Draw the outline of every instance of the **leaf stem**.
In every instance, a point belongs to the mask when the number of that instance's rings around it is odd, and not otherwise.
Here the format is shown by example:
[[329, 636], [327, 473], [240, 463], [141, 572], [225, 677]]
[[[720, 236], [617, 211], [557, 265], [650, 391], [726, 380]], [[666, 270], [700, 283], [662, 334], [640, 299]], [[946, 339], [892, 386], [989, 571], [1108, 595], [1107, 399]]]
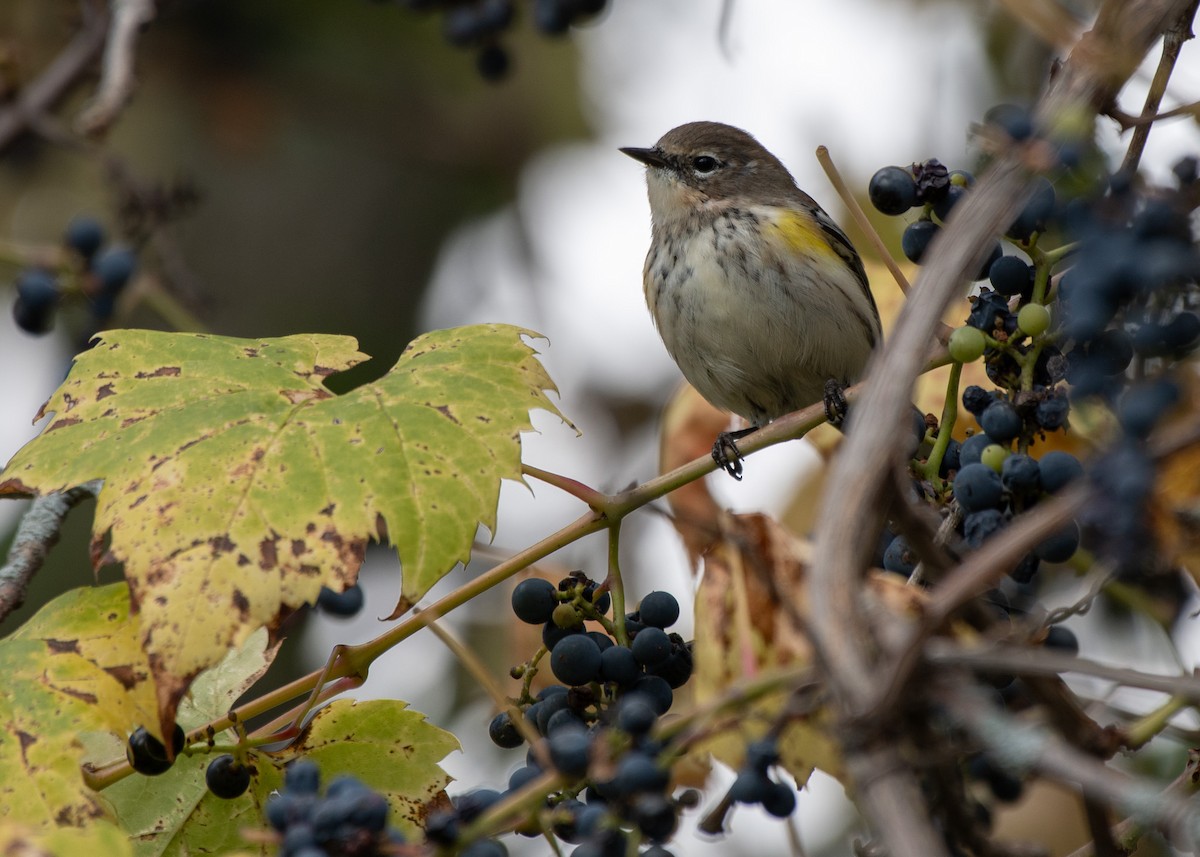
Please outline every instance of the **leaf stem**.
[[532, 477], [572, 495], [594, 509], [605, 501], [606, 495], [572, 478], [538, 468], [528, 464], [522, 463], [522, 473]]

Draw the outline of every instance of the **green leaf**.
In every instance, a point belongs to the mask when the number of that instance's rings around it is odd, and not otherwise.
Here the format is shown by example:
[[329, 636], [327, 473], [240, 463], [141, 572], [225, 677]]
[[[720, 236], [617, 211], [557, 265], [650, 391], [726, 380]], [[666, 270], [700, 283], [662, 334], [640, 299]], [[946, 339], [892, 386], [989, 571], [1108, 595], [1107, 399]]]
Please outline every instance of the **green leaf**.
[[30, 826], [86, 826], [108, 815], [108, 808], [98, 795], [85, 786], [80, 773], [78, 737], [85, 732], [100, 731], [125, 735], [131, 725], [156, 714], [148, 664], [138, 641], [136, 624], [129, 619], [128, 589], [124, 583], [70, 591], [46, 605], [20, 630], [0, 642], [0, 724], [0, 803], [6, 815]]
[[130, 330], [105, 332], [93, 348], [79, 356], [69, 376], [41, 412], [56, 414], [40, 435], [13, 458], [0, 478], [0, 493], [46, 493], [103, 478], [93, 529], [94, 555], [103, 559], [102, 540], [110, 533], [109, 556], [124, 563], [157, 689], [161, 728], [167, 732], [190, 681], [261, 626], [274, 629], [288, 612], [315, 599], [323, 584], [340, 590], [354, 581], [368, 540], [386, 533], [399, 552], [404, 571], [398, 615], [459, 562], [466, 562], [479, 523], [493, 530], [500, 480], [520, 478], [520, 432], [530, 430], [529, 409], [556, 410], [545, 395], [554, 386], [523, 337], [531, 332], [508, 326], [476, 326], [432, 333], [414, 340], [385, 378], [335, 398], [323, 380], [365, 359], [348, 336], [308, 335], [262, 340]]
[[[421, 713], [409, 710], [403, 702], [388, 700], [361, 702], [340, 699], [318, 712], [295, 744], [277, 753], [251, 753], [252, 779], [248, 793], [231, 801], [217, 798], [207, 791], [203, 773], [214, 756], [202, 753], [179, 759], [173, 768], [159, 777], [129, 777], [106, 790], [120, 821], [136, 845], [137, 857], [173, 857], [200, 853], [223, 854], [239, 849], [255, 851], [260, 847], [247, 844], [243, 830], [265, 829], [264, 806], [273, 791], [282, 788], [282, 767], [301, 755], [319, 764], [324, 784], [340, 773], [349, 773], [388, 798], [392, 808], [389, 824], [400, 829], [411, 839], [419, 837], [431, 805], [444, 800], [443, 792], [450, 779], [437, 764], [459, 745], [454, 736], [428, 723]], [[259, 853], [275, 853], [275, 846], [263, 847]]]
[[122, 831], [111, 823], [101, 822], [85, 828], [66, 827], [47, 829], [33, 829], [20, 822], [11, 820], [0, 823], [0, 854], [28, 857], [77, 857], [81, 855], [103, 855], [107, 857], [133, 857], [133, 848]]

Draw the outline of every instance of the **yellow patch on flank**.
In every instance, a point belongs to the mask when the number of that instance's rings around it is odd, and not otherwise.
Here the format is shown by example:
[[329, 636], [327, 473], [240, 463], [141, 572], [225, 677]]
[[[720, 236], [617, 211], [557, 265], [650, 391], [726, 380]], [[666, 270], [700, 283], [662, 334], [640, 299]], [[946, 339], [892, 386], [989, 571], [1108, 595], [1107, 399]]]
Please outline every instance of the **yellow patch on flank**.
[[794, 253], [811, 256], [823, 255], [836, 258], [836, 251], [832, 248], [821, 227], [812, 220], [795, 212], [785, 209], [776, 209], [772, 218], [769, 222], [777, 231], [790, 250]]

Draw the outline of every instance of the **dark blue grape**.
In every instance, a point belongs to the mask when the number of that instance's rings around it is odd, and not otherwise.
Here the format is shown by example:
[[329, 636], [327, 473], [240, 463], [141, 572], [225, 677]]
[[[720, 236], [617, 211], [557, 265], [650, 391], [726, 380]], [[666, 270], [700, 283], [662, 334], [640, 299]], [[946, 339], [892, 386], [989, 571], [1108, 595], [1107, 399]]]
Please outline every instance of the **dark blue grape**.
[[991, 268], [994, 263], [1003, 257], [1003, 248], [999, 241], [994, 242], [990, 251], [981, 264], [973, 279], [977, 281], [987, 279]]
[[564, 708], [553, 713], [545, 722], [544, 733], [548, 738], [564, 730], [573, 730], [586, 729], [586, 724], [581, 716], [569, 708]]
[[1003, 513], [995, 509], [984, 509], [966, 514], [963, 523], [964, 538], [970, 546], [977, 548], [986, 540], [997, 533], [1004, 527], [1006, 520]]
[[668, 682], [659, 676], [651, 675], [644, 675], [633, 683], [631, 689], [633, 693], [645, 694], [653, 707], [661, 714], [665, 714], [670, 708], [673, 702], [673, 692]]
[[1014, 255], [1006, 255], [994, 261], [989, 269], [988, 276], [989, 282], [998, 294], [1010, 297], [1030, 292], [1034, 282], [1035, 269], [1019, 257]]
[[631, 815], [635, 824], [646, 838], [653, 842], [663, 842], [668, 840], [674, 833], [678, 823], [677, 809], [664, 795], [651, 793], [640, 795], [633, 801]]
[[1035, 186], [1031, 197], [1006, 233], [1007, 237], [1023, 241], [1029, 239], [1034, 232], [1043, 232], [1054, 213], [1056, 202], [1054, 187], [1045, 179], [1040, 177], [1035, 180]]
[[511, 604], [514, 614], [523, 622], [530, 624], [542, 624], [549, 622], [556, 606], [560, 603], [557, 597], [557, 588], [550, 582], [540, 578], [529, 578], [517, 584], [512, 593]]
[[52, 309], [59, 301], [61, 294], [57, 279], [51, 271], [41, 268], [31, 268], [20, 271], [16, 279], [15, 284], [18, 300], [32, 311], [42, 311]]
[[644, 666], [653, 666], [663, 663], [670, 657], [672, 648], [670, 640], [665, 631], [655, 627], [647, 627], [638, 633], [632, 642], [631, 649], [637, 661]]
[[458, 839], [461, 827], [458, 815], [452, 811], [441, 810], [432, 812], [426, 819], [425, 833], [428, 840], [439, 845], [446, 846], [452, 845]]
[[897, 536], [891, 542], [883, 554], [883, 569], [907, 577], [911, 576], [919, 561], [919, 557], [911, 549], [906, 539], [902, 536]]
[[555, 766], [563, 775], [574, 778], [583, 777], [588, 773], [590, 738], [585, 729], [564, 729], [549, 737], [548, 744], [551, 759]]
[[548, 735], [549, 725], [550, 720], [555, 714], [568, 708], [568, 694], [563, 693], [546, 697], [534, 706], [531, 706], [531, 710], [537, 707], [533, 718], [538, 731], [543, 735]]
[[682, 687], [688, 680], [692, 673], [694, 665], [690, 646], [677, 634], [673, 633], [668, 635], [671, 642], [671, 654], [664, 662], [646, 667], [646, 673], [664, 678], [672, 688]]
[[535, 26], [544, 34], [555, 36], [564, 34], [571, 25], [573, 17], [573, 10], [566, 0], [534, 0], [533, 11], [533, 18]]
[[[1030, 582], [1039, 570], [1040, 560], [1035, 554], [1031, 553], [1023, 557], [1014, 569], [1009, 572], [1009, 577], [1019, 584], [1026, 584]], [[999, 687], [1004, 687], [1002, 683]]]
[[897, 166], [888, 166], [877, 171], [869, 182], [868, 195], [871, 202], [882, 214], [894, 216], [904, 213], [917, 204], [917, 187], [912, 175], [909, 171]]
[[933, 202], [933, 211], [936, 216], [944, 222], [947, 220], [953, 208], [966, 194], [966, 188], [960, 185], [955, 184], [951, 184], [943, 195], [938, 199]]
[[640, 621], [646, 625], [661, 629], [668, 628], [678, 620], [680, 613], [680, 607], [678, 601], [671, 593], [663, 591], [652, 591], [645, 596], [639, 605]]
[[1122, 428], [1129, 436], [1140, 439], [1146, 438], [1165, 413], [1179, 401], [1180, 393], [1179, 388], [1172, 380], [1161, 378], [1142, 382], [1130, 387], [1123, 396], [1118, 407], [1118, 418]]
[[765, 773], [751, 768], [740, 770], [730, 790], [729, 795], [731, 799], [739, 803], [750, 804], [758, 804], [768, 797], [774, 784]]
[[601, 661], [601, 652], [595, 642], [584, 634], [573, 634], [557, 642], [551, 653], [550, 660], [551, 669], [556, 678], [568, 685], [576, 686], [590, 683], [598, 678]]
[[1191, 351], [1200, 340], [1200, 317], [1194, 313], [1185, 311], [1178, 314], [1163, 327], [1163, 342], [1170, 353], [1176, 356], [1181, 356]]
[[1038, 462], [1026, 454], [1017, 453], [1009, 456], [1004, 460], [1001, 471], [1001, 480], [1004, 488], [1014, 495], [1030, 495], [1040, 490], [1040, 468]]
[[532, 765], [528, 765], [516, 769], [510, 776], [508, 782], [508, 791], [513, 792], [519, 791], [526, 785], [541, 776], [542, 772], [537, 766]]
[[1046, 648], [1050, 648], [1066, 652], [1073, 655], [1077, 655], [1079, 651], [1079, 640], [1073, 631], [1061, 625], [1052, 625], [1047, 630], [1047, 634], [1043, 644]]
[[1003, 490], [1000, 474], [981, 463], [963, 465], [954, 479], [953, 490], [955, 498], [965, 512], [979, 511], [985, 509], [997, 507], [1002, 500]]
[[1063, 428], [1067, 424], [1070, 408], [1069, 399], [1062, 395], [1056, 395], [1038, 402], [1035, 409], [1035, 420], [1041, 428], [1048, 431]]
[[1005, 400], [1001, 399], [995, 401], [987, 408], [979, 419], [980, 424], [986, 434], [998, 443], [1005, 444], [1017, 437], [1021, 433], [1023, 426], [1023, 421], [1013, 404]]
[[1078, 549], [1080, 542], [1080, 535], [1078, 526], [1075, 522], [1071, 522], [1057, 533], [1048, 537], [1036, 546], [1034, 550], [1035, 554], [1044, 561], [1058, 563], [1065, 562], [1071, 558]]
[[971, 436], [964, 441], [960, 449], [960, 470], [967, 465], [980, 463], [983, 450], [994, 442], [987, 435], [982, 433]]
[[523, 736], [513, 723], [509, 712], [504, 711], [497, 714], [490, 723], [488, 729], [490, 739], [499, 747], [509, 749], [520, 746], [523, 742]]
[[549, 650], [553, 650], [561, 640], [574, 635], [585, 635], [585, 626], [581, 623], [571, 627], [564, 628], [560, 627], [552, 620], [543, 624], [542, 635], [543, 645]]
[[998, 329], [1008, 330], [1010, 318], [1015, 328], [1015, 321], [1009, 308], [1007, 299], [990, 289], [983, 288], [979, 294], [971, 298], [972, 309], [966, 321], [967, 324], [989, 334]]
[[908, 225], [902, 234], [901, 243], [901, 248], [906, 258], [916, 264], [920, 264], [929, 245], [935, 236], [940, 230], [939, 226], [931, 220], [918, 220]]
[[365, 595], [361, 586], [356, 583], [339, 592], [327, 587], [322, 586], [315, 605], [330, 615], [341, 617], [348, 617], [353, 616], [360, 612], [365, 602]]
[[994, 394], [977, 385], [970, 385], [963, 391], [962, 398], [964, 408], [978, 418], [995, 400]]
[[602, 652], [600, 676], [602, 680], [616, 683], [623, 686], [629, 685], [636, 681], [641, 674], [641, 668], [632, 651], [628, 647], [615, 646]]
[[770, 790], [761, 802], [764, 810], [769, 814], [777, 818], [787, 818], [796, 808], [796, 794], [793, 788], [785, 783], [777, 782], [772, 782]]
[[658, 713], [650, 701], [638, 694], [629, 694], [621, 700], [618, 707], [616, 723], [617, 727], [633, 736], [641, 736], [647, 734], [657, 721]]
[[299, 759], [288, 765], [284, 774], [284, 787], [287, 792], [296, 795], [315, 795], [319, 792], [320, 774], [319, 768], [315, 763], [305, 759]]
[[618, 761], [613, 782], [619, 794], [628, 797], [645, 792], [660, 792], [668, 786], [669, 773], [657, 764], [654, 759], [642, 752], [635, 750], [629, 750]]
[[[486, 45], [481, 49], [476, 58], [476, 69], [483, 79], [489, 81], [500, 81], [507, 77], [511, 67], [511, 58], [509, 53], [502, 45], [491, 43]], [[484, 844], [494, 844], [500, 847], [504, 847], [493, 840], [481, 840], [472, 846]]]
[[106, 235], [103, 227], [95, 218], [85, 215], [78, 215], [69, 222], [64, 237], [64, 244], [71, 249], [78, 253], [86, 260], [90, 260], [104, 243]]
[[101, 285], [99, 290], [102, 295], [115, 296], [124, 288], [132, 277], [137, 265], [137, 255], [128, 247], [116, 246], [109, 248], [95, 258], [92, 267], [92, 271]]
[[777, 741], [771, 738], [763, 738], [748, 743], [746, 748], [745, 761], [746, 767], [765, 774], [769, 768], [780, 763], [781, 755]]
[[1028, 109], [1019, 105], [1007, 103], [1002, 103], [989, 108], [984, 117], [984, 121], [1000, 128], [1013, 140], [1018, 142], [1026, 140], [1034, 134], [1034, 124], [1032, 115]]
[[215, 796], [222, 799], [234, 799], [244, 794], [249, 787], [251, 779], [250, 768], [240, 763], [232, 754], [223, 754], [214, 758], [206, 768], [205, 780], [209, 791]]
[[943, 478], [948, 477], [950, 473], [958, 470], [961, 466], [961, 452], [962, 444], [957, 440], [952, 438], [948, 443], [942, 457], [939, 467], [938, 475]]
[[1039, 460], [1040, 479], [1043, 490], [1049, 493], [1056, 493], [1071, 482], [1083, 475], [1083, 467], [1075, 456], [1061, 451], [1051, 451], [1042, 456]]

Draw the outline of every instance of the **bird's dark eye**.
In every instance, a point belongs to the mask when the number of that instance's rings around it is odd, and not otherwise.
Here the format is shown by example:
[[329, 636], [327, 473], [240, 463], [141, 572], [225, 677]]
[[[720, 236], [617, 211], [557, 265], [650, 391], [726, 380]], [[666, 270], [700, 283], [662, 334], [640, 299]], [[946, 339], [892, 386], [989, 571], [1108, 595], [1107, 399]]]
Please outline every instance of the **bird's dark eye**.
[[719, 164], [717, 159], [711, 156], [705, 155], [701, 155], [692, 159], [692, 167], [697, 173], [706, 174], [714, 172], [718, 168]]

